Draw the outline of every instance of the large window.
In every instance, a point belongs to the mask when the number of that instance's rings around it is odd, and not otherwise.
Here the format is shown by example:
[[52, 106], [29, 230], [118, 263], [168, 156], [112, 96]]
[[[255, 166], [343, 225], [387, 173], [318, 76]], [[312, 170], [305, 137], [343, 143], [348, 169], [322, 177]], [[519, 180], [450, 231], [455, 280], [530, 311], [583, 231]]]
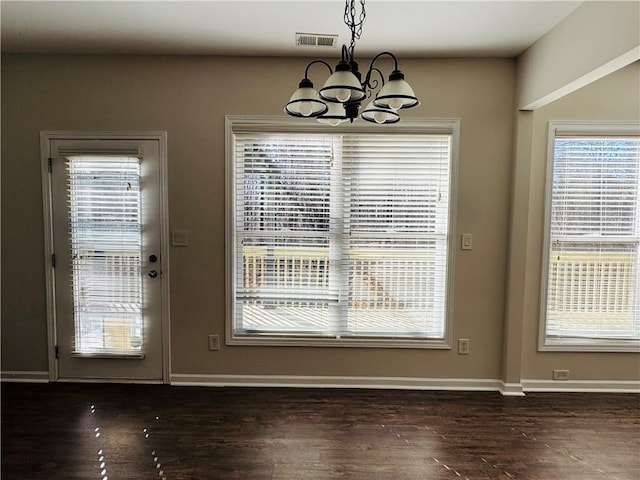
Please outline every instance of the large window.
[[341, 129], [296, 127], [300, 123], [228, 119], [228, 234], [227, 249], [229, 285], [228, 312], [229, 343], [446, 347], [452, 174], [456, 122], [443, 122], [433, 125], [409, 123], [405, 128], [368, 128], [353, 126]]
[[543, 295], [542, 349], [635, 350], [640, 344], [640, 141], [637, 124], [594, 125], [566, 124], [557, 122], [550, 126], [550, 148], [547, 190], [547, 243]]

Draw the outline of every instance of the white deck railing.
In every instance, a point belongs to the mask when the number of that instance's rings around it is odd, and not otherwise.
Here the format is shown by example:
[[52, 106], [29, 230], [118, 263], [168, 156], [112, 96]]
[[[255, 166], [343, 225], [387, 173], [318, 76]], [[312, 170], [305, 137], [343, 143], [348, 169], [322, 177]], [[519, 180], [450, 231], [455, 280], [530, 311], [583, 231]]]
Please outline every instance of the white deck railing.
[[553, 253], [550, 263], [550, 271], [547, 295], [548, 318], [552, 327], [579, 332], [628, 332], [634, 328], [637, 287], [637, 255], [633, 252], [605, 253], [565, 252]]
[[[424, 294], [432, 287], [434, 275], [429, 275], [433, 254], [428, 251], [410, 251], [402, 252], [379, 249], [352, 250], [349, 254], [350, 265], [348, 275], [350, 308], [400, 309], [409, 306], [424, 307]], [[329, 287], [329, 251], [325, 248], [283, 247], [245, 247], [243, 251], [244, 288], [248, 290], [258, 290], [263, 287], [277, 288], [306, 288]]]

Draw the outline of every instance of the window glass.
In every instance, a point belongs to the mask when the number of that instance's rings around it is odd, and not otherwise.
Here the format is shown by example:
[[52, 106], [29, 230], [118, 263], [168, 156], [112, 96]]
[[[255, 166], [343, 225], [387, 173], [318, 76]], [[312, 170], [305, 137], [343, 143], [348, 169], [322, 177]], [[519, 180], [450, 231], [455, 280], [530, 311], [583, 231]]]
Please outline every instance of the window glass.
[[640, 204], [640, 143], [638, 136], [609, 134], [603, 126], [602, 134], [556, 132], [553, 145], [550, 193], [550, 215], [548, 227], [548, 250], [545, 305], [545, 345], [631, 345], [640, 339], [640, 323], [638, 317], [639, 282]]
[[358, 132], [321, 133], [297, 132], [288, 133], [251, 131], [234, 133], [230, 173], [232, 177], [232, 245], [233, 287], [230, 326], [234, 340], [248, 339], [291, 343], [301, 339], [313, 343], [314, 339], [333, 344], [352, 340], [399, 341], [445, 342], [449, 253], [449, 224], [453, 134], [429, 133], [393, 134]]

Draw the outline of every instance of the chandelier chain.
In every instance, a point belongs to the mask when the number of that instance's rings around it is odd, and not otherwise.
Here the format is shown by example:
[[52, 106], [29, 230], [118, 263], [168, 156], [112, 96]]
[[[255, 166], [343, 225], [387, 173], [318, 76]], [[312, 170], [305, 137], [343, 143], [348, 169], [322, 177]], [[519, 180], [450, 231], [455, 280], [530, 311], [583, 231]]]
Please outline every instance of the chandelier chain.
[[360, 14], [358, 15], [356, 4], [356, 0], [346, 0], [344, 18], [345, 24], [350, 28], [351, 34], [351, 39], [349, 47], [349, 54], [350, 60], [353, 60], [356, 40], [359, 40], [362, 34], [362, 27], [366, 17], [365, 0], [359, 0], [360, 8]]

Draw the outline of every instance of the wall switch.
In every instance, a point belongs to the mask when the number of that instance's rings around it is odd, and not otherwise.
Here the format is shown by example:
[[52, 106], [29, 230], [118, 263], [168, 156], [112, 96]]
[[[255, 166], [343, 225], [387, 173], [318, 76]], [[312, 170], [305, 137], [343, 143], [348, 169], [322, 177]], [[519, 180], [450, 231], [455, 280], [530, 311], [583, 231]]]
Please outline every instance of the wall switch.
[[209, 350], [212, 351], [218, 351], [220, 348], [219, 336], [212, 334], [208, 336], [209, 346]]
[[470, 350], [470, 343], [469, 339], [458, 339], [458, 354], [461, 355], [468, 355]]
[[472, 250], [473, 246], [473, 242], [472, 235], [471, 233], [463, 233], [461, 236], [461, 249], [464, 250]]
[[570, 371], [568, 370], [553, 370], [553, 380], [569, 380], [570, 376]]

